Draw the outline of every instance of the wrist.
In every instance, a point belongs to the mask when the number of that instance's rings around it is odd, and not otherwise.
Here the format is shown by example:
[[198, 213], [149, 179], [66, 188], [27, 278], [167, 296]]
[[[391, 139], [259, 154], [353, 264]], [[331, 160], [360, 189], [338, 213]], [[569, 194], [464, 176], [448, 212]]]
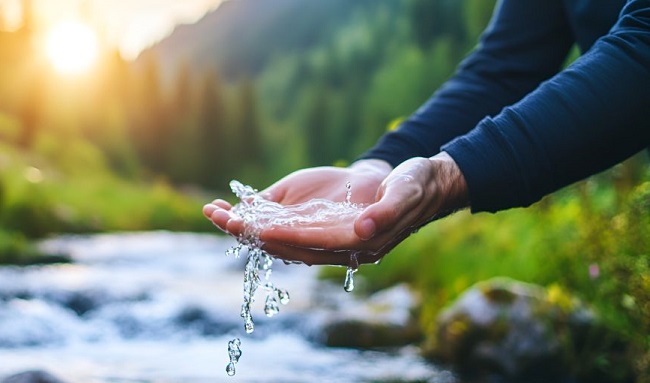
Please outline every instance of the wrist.
[[466, 181], [462, 172], [454, 160], [450, 155], [443, 151], [436, 155], [429, 158], [434, 168], [434, 176], [436, 184], [442, 189], [441, 192], [445, 197], [440, 208], [440, 212], [450, 213], [470, 206], [469, 194]]

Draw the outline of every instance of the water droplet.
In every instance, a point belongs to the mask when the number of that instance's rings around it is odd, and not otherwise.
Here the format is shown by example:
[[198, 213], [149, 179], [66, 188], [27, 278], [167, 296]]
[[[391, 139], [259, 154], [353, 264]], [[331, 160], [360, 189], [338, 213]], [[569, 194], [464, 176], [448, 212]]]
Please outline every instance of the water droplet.
[[277, 290], [279, 301], [280, 299], [280, 303], [284, 305], [288, 304], [290, 300], [290, 297], [288, 291], [279, 289]]
[[344, 290], [347, 292], [352, 292], [354, 288], [354, 284], [353, 275], [356, 271], [357, 270], [350, 267], [348, 267], [344, 283]]
[[345, 187], [346, 185], [346, 204], [350, 205], [351, 203], [351, 194], [352, 196], [351, 187], [351, 182], [349, 181], [347, 181]]
[[235, 363], [238, 362], [242, 354], [240, 347], [241, 343], [241, 341], [237, 338], [236, 338], [228, 342], [228, 350], [230, 361]]
[[[362, 210], [363, 206], [351, 203], [351, 182], [346, 182], [346, 202], [337, 202], [321, 199], [315, 199], [298, 205], [284, 206], [274, 202], [266, 200], [260, 196], [256, 190], [233, 179], [229, 184], [233, 192], [241, 201], [232, 207], [232, 212], [240, 217], [244, 223], [244, 231], [237, 237], [238, 244], [225, 251], [227, 256], [246, 257], [243, 282], [243, 301], [240, 314], [244, 321], [244, 328], [247, 333], [251, 333], [255, 330], [250, 308], [255, 299], [255, 295], [259, 287], [267, 291], [267, 297], [265, 302], [264, 311], [267, 316], [273, 316], [279, 312], [278, 300], [282, 304], [288, 304], [290, 299], [287, 291], [276, 288], [270, 281], [274, 259], [262, 249], [262, 243], [259, 238], [263, 229], [276, 225], [281, 226], [293, 226], [309, 224], [319, 224], [334, 225], [344, 222], [348, 222], [358, 216]], [[352, 255], [350, 266], [354, 271], [349, 270], [345, 285], [346, 291], [351, 291], [354, 287], [352, 275], [358, 266], [354, 262], [356, 255]], [[230, 376], [234, 375], [235, 364], [240, 356], [233, 352], [227, 371]], [[302, 262], [291, 261], [284, 262], [290, 264]], [[229, 354], [231, 348], [229, 342]]]
[[241, 342], [239, 338], [235, 338], [228, 342], [228, 350], [229, 362], [226, 367], [226, 371], [229, 376], [235, 376], [235, 365], [239, 360], [242, 354], [240, 347], [241, 346]]
[[244, 329], [245, 327], [245, 332], [249, 334], [253, 332], [254, 330], [254, 324], [252, 320], [252, 318], [247, 318], [245, 322]]
[[278, 302], [275, 297], [270, 294], [266, 296], [266, 298], [264, 310], [266, 315], [269, 317], [271, 317], [279, 313], [279, 307]]
[[230, 362], [227, 364], [226, 371], [229, 376], [234, 376], [236, 371], [235, 370], [235, 363], [231, 362]]
[[346, 292], [350, 292], [354, 290], [354, 285], [353, 274], [358, 270], [359, 264], [356, 252], [352, 252], [350, 255], [350, 260], [348, 268], [346, 272], [346, 275], [344, 283], [344, 288]]

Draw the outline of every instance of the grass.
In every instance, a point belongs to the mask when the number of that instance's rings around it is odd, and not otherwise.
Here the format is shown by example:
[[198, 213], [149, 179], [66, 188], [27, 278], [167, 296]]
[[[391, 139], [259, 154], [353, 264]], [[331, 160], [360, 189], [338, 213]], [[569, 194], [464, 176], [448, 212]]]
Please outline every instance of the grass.
[[[565, 189], [526, 209], [513, 209], [494, 214], [462, 212], [426, 226], [398, 246], [377, 265], [363, 265], [357, 275], [367, 293], [401, 282], [408, 282], [423, 298], [420, 313], [420, 322], [426, 334], [434, 334], [437, 314], [474, 283], [494, 277], [503, 276], [558, 289], [579, 298], [593, 307], [607, 326], [628, 346], [629, 360], [636, 360], [638, 381], [650, 381], [650, 292], [650, 174], [646, 171], [632, 182], [620, 182], [615, 169], [609, 172]], [[606, 356], [593, 349], [589, 355], [599, 360], [580, 361], [608, 366]], [[323, 275], [341, 280], [342, 268], [326, 268]]]
[[34, 151], [21, 151], [10, 145], [0, 144], [0, 262], [16, 264], [52, 261], [57, 257], [44, 258], [31, 244], [30, 240], [58, 233], [85, 233], [115, 231], [161, 230], [182, 231], [212, 231], [214, 227], [201, 215], [201, 207], [208, 197], [200, 194], [181, 193], [163, 178], [127, 178], [118, 176], [104, 163], [102, 154], [88, 143], [78, 141], [67, 148], [54, 146], [46, 150]]

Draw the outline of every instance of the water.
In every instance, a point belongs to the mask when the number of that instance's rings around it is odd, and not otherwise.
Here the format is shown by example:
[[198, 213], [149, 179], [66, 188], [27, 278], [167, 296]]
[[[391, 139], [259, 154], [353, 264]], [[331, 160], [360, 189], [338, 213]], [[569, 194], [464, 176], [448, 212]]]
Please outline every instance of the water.
[[229, 361], [226, 368], [226, 371], [229, 376], [234, 376], [236, 372], [235, 366], [242, 354], [240, 346], [241, 346], [241, 342], [239, 338], [236, 338], [228, 342], [228, 351]]
[[[243, 293], [243, 301], [240, 314], [244, 321], [245, 332], [249, 334], [254, 331], [254, 323], [251, 311], [251, 307], [255, 299], [255, 293], [261, 285], [267, 291], [265, 300], [264, 311], [267, 317], [272, 317], [280, 312], [278, 301], [286, 305], [289, 301], [289, 295], [287, 291], [276, 287], [271, 283], [270, 278], [272, 272], [273, 258], [262, 249], [262, 244], [259, 238], [261, 230], [277, 225], [290, 226], [294, 225], [327, 224], [338, 222], [343, 218], [348, 219], [355, 218], [362, 211], [362, 207], [351, 203], [351, 182], [346, 182], [346, 202], [338, 203], [322, 199], [314, 199], [302, 204], [286, 206], [267, 200], [261, 197], [256, 190], [233, 179], [230, 184], [231, 190], [241, 201], [233, 207], [233, 212], [244, 220], [244, 231], [237, 239], [238, 243], [227, 250], [226, 254], [239, 258], [242, 252], [247, 252], [247, 260], [244, 272]], [[226, 368], [227, 374], [231, 376], [235, 375], [235, 366], [239, 359], [241, 341], [237, 337], [228, 343], [229, 354], [233, 355], [235, 346], [238, 353], [237, 359], [231, 356]], [[345, 291], [350, 292], [354, 289], [353, 274], [358, 269], [358, 261], [353, 253], [344, 284]], [[264, 282], [259, 275], [264, 274]]]
[[[238, 256], [243, 246], [253, 253], [248, 256], [254, 258], [254, 263], [270, 262], [268, 254], [262, 251], [259, 237], [261, 230], [275, 226], [303, 226], [316, 225], [321, 226], [336, 225], [356, 219], [366, 205], [351, 203], [352, 193], [350, 181], [346, 182], [346, 202], [335, 202], [324, 199], [313, 199], [302, 204], [290, 205], [283, 205], [263, 199], [252, 187], [242, 184], [234, 179], [230, 184], [233, 193], [240, 199], [240, 203], [234, 206], [233, 212], [242, 218], [245, 224], [245, 231], [238, 239], [239, 245], [227, 251], [227, 254], [234, 254]], [[352, 254], [344, 283], [345, 291], [350, 292], [354, 289], [353, 275], [359, 267], [356, 255]], [[245, 279], [256, 280], [256, 268], [252, 266], [245, 274]], [[250, 289], [245, 286], [245, 296]]]
[[[272, 318], [260, 315], [254, 334], [245, 334], [239, 314], [243, 261], [223, 256], [224, 252], [237, 242], [225, 237], [185, 233], [150, 232], [146, 233], [122, 233], [86, 236], [63, 236], [45, 241], [42, 245], [49, 250], [70, 253], [76, 263], [69, 265], [51, 265], [22, 268], [0, 267], [0, 381], [8, 375], [32, 369], [43, 369], [70, 383], [148, 382], [153, 383], [256, 382], [337, 382], [408, 381], [450, 382], [449, 374], [423, 362], [412, 347], [390, 353], [324, 348], [314, 341], [324, 320], [342, 310], [360, 307], [353, 296], [342, 292], [340, 288], [318, 281], [315, 275], [319, 269], [278, 263], [273, 266], [273, 281], [292, 293], [290, 304], [282, 307], [282, 313]], [[245, 337], [245, 348], [239, 356], [233, 343], [232, 353], [223, 346], [232, 340]], [[238, 359], [236, 376], [229, 377], [224, 368], [230, 361]], [[253, 303], [253, 310], [263, 310], [263, 301]]]
[[351, 183], [346, 183], [346, 202], [335, 202], [324, 199], [313, 199], [304, 203], [293, 205], [283, 205], [264, 199], [252, 187], [244, 185], [237, 181], [231, 181], [230, 186], [234, 194], [242, 201], [233, 207], [233, 211], [241, 217], [246, 222], [246, 229], [240, 240], [246, 243], [258, 244], [259, 233], [262, 229], [274, 226], [303, 226], [316, 225], [320, 226], [335, 225], [355, 219], [363, 211], [364, 205], [351, 203]]

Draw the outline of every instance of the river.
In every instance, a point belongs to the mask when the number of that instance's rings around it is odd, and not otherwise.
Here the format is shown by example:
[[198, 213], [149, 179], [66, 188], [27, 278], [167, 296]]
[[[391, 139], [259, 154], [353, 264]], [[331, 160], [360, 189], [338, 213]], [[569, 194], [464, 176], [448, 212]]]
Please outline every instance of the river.
[[[272, 283], [289, 291], [292, 300], [274, 318], [265, 318], [262, 307], [254, 307], [255, 331], [246, 335], [239, 312], [242, 301], [243, 260], [225, 256], [225, 250], [233, 244], [232, 240], [217, 235], [161, 232], [143, 232], [57, 237], [43, 241], [40, 245], [46, 250], [71, 254], [74, 263], [24, 267], [0, 267], [0, 382], [6, 376], [28, 370], [44, 370], [69, 383], [97, 383], [138, 382], [145, 383], [260, 382], [417, 382], [450, 383], [454, 381], [450, 373], [438, 369], [419, 358], [415, 349], [408, 347], [392, 352], [365, 351], [324, 347], [315, 342], [320, 322], [337, 306], [355, 307], [354, 296], [344, 292], [342, 286], [332, 286], [316, 279], [318, 268], [274, 262]], [[232, 378], [224, 370], [228, 361], [227, 342], [234, 337], [241, 338], [243, 354]]]

